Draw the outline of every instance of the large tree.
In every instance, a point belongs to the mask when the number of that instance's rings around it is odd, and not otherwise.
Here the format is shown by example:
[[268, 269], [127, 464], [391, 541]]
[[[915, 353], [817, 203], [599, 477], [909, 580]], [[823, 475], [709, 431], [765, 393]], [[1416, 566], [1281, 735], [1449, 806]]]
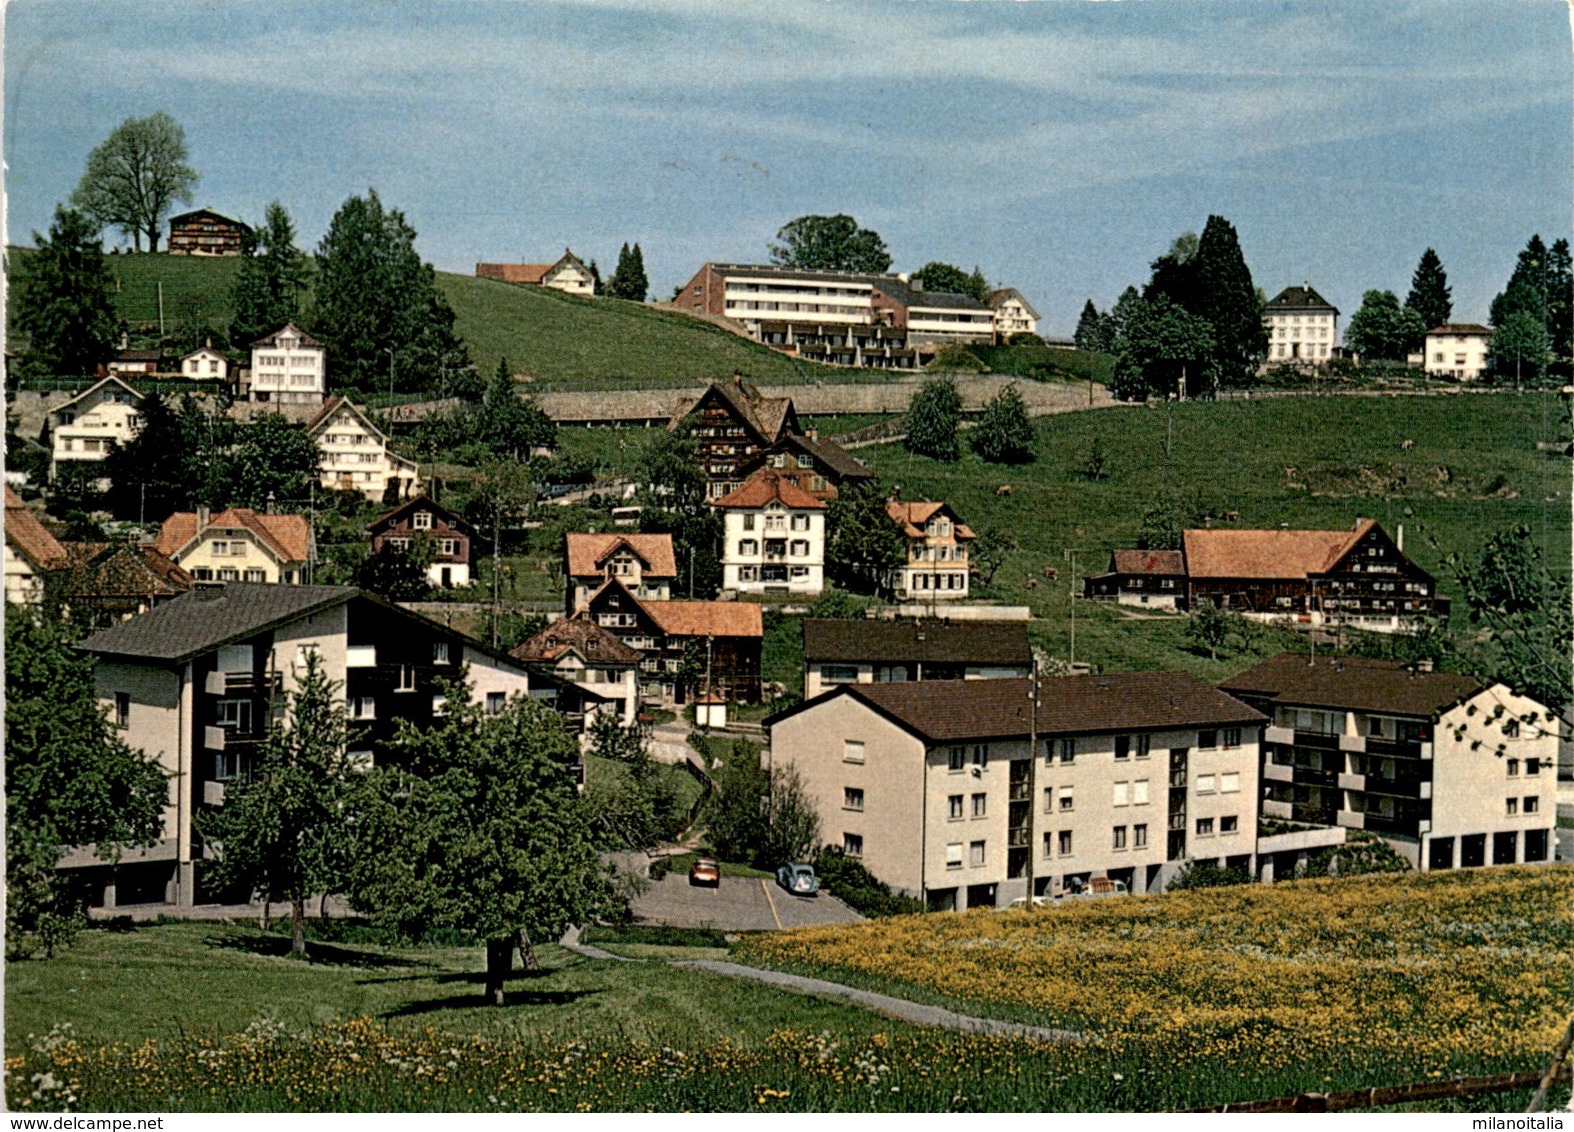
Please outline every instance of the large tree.
[[673, 594], [703, 599], [714, 595], [722, 580], [718, 554], [723, 532], [720, 514], [706, 502], [707, 479], [701, 467], [698, 447], [687, 421], [679, 428], [658, 433], [641, 456], [639, 475], [639, 496], [642, 507], [641, 532], [672, 535], [678, 572]]
[[606, 284], [605, 292], [610, 296], [640, 303], [645, 301], [649, 288], [640, 247], [637, 242], [631, 247], [626, 243], [621, 247], [617, 264], [613, 274]]
[[[1493, 326], [1501, 326], [1506, 316], [1516, 309], [1532, 309], [1545, 326], [1547, 316], [1548, 250], [1539, 234], [1534, 234], [1519, 254], [1513, 271], [1504, 291], [1495, 297], [1490, 308], [1490, 320]], [[1516, 287], [1525, 288], [1516, 296]]]
[[1451, 290], [1441, 261], [1434, 249], [1429, 247], [1424, 250], [1413, 275], [1410, 290], [1404, 305], [1419, 317], [1425, 332], [1448, 323], [1452, 315]]
[[267, 413], [237, 427], [232, 434], [232, 442], [222, 456], [223, 482], [214, 486], [223, 495], [206, 501], [216, 505], [235, 505], [261, 509], [273, 505], [296, 510], [311, 497], [313, 482], [319, 478], [320, 452], [303, 423], [291, 422], [278, 413]]
[[927, 264], [915, 274], [925, 291], [965, 295], [987, 304], [989, 291], [986, 280], [976, 268], [971, 274], [953, 265], [938, 261]]
[[1235, 227], [1223, 217], [1210, 214], [1190, 265], [1198, 284], [1197, 307], [1191, 312], [1204, 318], [1212, 328], [1216, 381], [1226, 387], [1250, 386], [1269, 347], [1263, 317], [1263, 305], [1241, 251]]
[[387, 763], [368, 772], [362, 800], [353, 813], [353, 850], [346, 888], [353, 904], [377, 923], [414, 937], [444, 926], [486, 941], [486, 1000], [502, 1006], [515, 947], [530, 957], [532, 941], [555, 940], [571, 925], [586, 923], [609, 907], [611, 882], [595, 851], [590, 814], [574, 780], [580, 752], [556, 711], [527, 696], [512, 697], [501, 712], [486, 714], [472, 702], [468, 686], [446, 686], [445, 711], [428, 730], [402, 729]]
[[911, 398], [905, 422], [905, 447], [911, 452], [945, 462], [955, 462], [959, 455], [958, 431], [961, 418], [961, 398], [954, 381], [947, 377], [928, 380]]
[[497, 458], [527, 461], [534, 447], [554, 447], [556, 439], [556, 426], [533, 399], [521, 399], [506, 360], [501, 358], [492, 379], [485, 388], [476, 421], [477, 435]]
[[877, 482], [867, 482], [857, 486], [847, 485], [828, 503], [826, 525], [826, 572], [831, 582], [845, 590], [862, 593], [880, 592], [887, 588], [889, 575], [906, 561], [906, 546], [901, 530], [891, 519], [886, 509], [885, 499]]
[[986, 405], [984, 412], [970, 438], [970, 446], [984, 460], [993, 463], [1016, 464], [1032, 462], [1033, 456], [1034, 431], [1016, 384], [1005, 385]]
[[193, 457], [209, 455], [204, 449], [194, 453], [187, 443], [201, 440], [162, 395], [156, 392], [147, 394], [138, 405], [142, 426], [130, 440], [110, 451], [102, 465], [103, 476], [110, 481], [109, 508], [120, 519], [159, 522], [173, 512], [187, 510], [191, 506], [193, 489]]
[[253, 342], [300, 318], [302, 300], [310, 283], [312, 262], [295, 244], [295, 232], [291, 218], [279, 201], [267, 205], [264, 224], [255, 236], [255, 242], [243, 258], [232, 288], [234, 315], [230, 330], [231, 339], [238, 348], [245, 349]]
[[350, 197], [335, 214], [317, 250], [316, 306], [312, 315], [312, 331], [324, 341], [344, 383], [368, 390], [384, 389], [391, 379], [397, 388], [418, 389], [429, 387], [439, 376], [426, 368], [434, 357], [457, 354], [465, 348], [454, 335], [453, 311], [436, 286], [434, 269], [422, 261], [414, 246], [416, 234], [401, 211], [385, 209], [374, 189], [364, 197]]
[[165, 218], [175, 200], [189, 203], [199, 174], [186, 163], [188, 156], [182, 127], [163, 110], [143, 119], [126, 119], [105, 141], [91, 152], [81, 181], [71, 197], [71, 204], [88, 214], [99, 227], [113, 226], [132, 236], [134, 249], [141, 251], [141, 237], [146, 235], [149, 252], [157, 252]]
[[84, 213], [57, 206], [47, 238], [33, 233], [37, 251], [22, 261], [23, 272], [16, 302], [17, 329], [27, 338], [31, 368], [45, 374], [88, 375], [113, 352], [117, 324], [113, 303], [114, 282], [104, 258], [98, 233]]
[[1564, 384], [1574, 375], [1574, 265], [1568, 240], [1560, 238], [1549, 249], [1547, 260], [1547, 317], [1546, 324], [1553, 358], [1551, 370]]
[[83, 920], [81, 899], [54, 867], [61, 852], [68, 847], [94, 845], [99, 856], [112, 862], [126, 846], [152, 846], [162, 832], [164, 807], [169, 798], [168, 778], [154, 760], [128, 747], [99, 704], [91, 659], [74, 649], [68, 627], [37, 610], [8, 605], [5, 612], [6, 709], [5, 714], [7, 951], [16, 956], [41, 946], [47, 953], [68, 942]]
[[1544, 325], [1530, 311], [1519, 310], [1509, 313], [1494, 331], [1489, 344], [1486, 369], [1488, 378], [1496, 384], [1519, 388], [1528, 387], [1535, 388], [1543, 385], [1552, 357], [1552, 340]]
[[872, 230], [860, 228], [853, 217], [843, 214], [832, 216], [810, 215], [797, 218], [780, 229], [776, 238], [782, 243], [769, 245], [773, 263], [790, 268], [847, 272], [880, 273], [889, 270], [891, 258], [880, 236]]
[[1129, 311], [1118, 349], [1110, 392], [1121, 399], [1136, 400], [1150, 397], [1189, 396], [1214, 390], [1214, 343], [1211, 325], [1204, 319], [1190, 313], [1162, 293], [1151, 300], [1138, 300]]
[[1361, 307], [1352, 315], [1345, 333], [1346, 344], [1363, 358], [1401, 361], [1422, 344], [1427, 328], [1418, 312], [1401, 306], [1394, 292], [1371, 290], [1364, 293]]
[[359, 784], [348, 750], [350, 735], [341, 685], [329, 679], [315, 650], [307, 650], [305, 668], [296, 689], [290, 694], [285, 722], [268, 734], [248, 772], [227, 788], [223, 807], [203, 814], [203, 836], [220, 849], [212, 864], [220, 885], [242, 884], [269, 901], [287, 902], [291, 910], [291, 949], [295, 955], [305, 955], [305, 909], [308, 896], [337, 890], [348, 863], [347, 813], [352, 790]]
[[1085, 303], [1075, 330], [1073, 340], [1078, 349], [1093, 352], [1109, 352], [1113, 347], [1113, 336], [1114, 328], [1110, 315], [1100, 313], [1089, 298]]

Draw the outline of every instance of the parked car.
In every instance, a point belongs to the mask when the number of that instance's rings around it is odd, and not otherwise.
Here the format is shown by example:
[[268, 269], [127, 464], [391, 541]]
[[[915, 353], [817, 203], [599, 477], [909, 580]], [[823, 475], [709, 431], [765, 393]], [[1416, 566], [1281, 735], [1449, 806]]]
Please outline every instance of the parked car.
[[1068, 898], [1085, 899], [1127, 895], [1128, 888], [1125, 882], [1104, 877], [1095, 877], [1086, 883], [1062, 895]]
[[708, 858], [696, 858], [690, 867], [688, 877], [691, 886], [705, 885], [718, 888], [720, 877], [719, 865], [716, 860]]
[[776, 874], [779, 885], [794, 895], [805, 896], [816, 896], [819, 889], [819, 882], [811, 865], [790, 863], [780, 867]]
[[575, 490], [575, 486], [570, 484], [550, 484], [537, 493], [537, 501], [548, 501], [560, 498], [569, 494]]
[[[1033, 907], [1047, 907], [1052, 906], [1053, 902], [1052, 898], [1045, 896], [1035, 896], [1032, 900]], [[1027, 907], [1028, 901], [1026, 897], [1019, 897], [1012, 900], [1008, 907], [1012, 909], [1021, 909]]]

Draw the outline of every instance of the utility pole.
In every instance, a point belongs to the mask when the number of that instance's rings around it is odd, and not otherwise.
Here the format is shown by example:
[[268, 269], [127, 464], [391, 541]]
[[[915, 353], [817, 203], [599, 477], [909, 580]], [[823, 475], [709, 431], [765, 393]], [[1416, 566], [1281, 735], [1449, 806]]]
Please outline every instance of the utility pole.
[[1070, 562], [1070, 575], [1068, 593], [1068, 598], [1070, 626], [1070, 635], [1069, 662], [1074, 668], [1075, 660], [1076, 624], [1075, 619], [1076, 583], [1076, 556], [1084, 548], [1066, 548], [1065, 553]]
[[158, 313], [159, 321], [159, 331], [161, 340], [165, 335], [165, 325], [162, 280], [157, 283]]
[[492, 608], [491, 645], [494, 650], [499, 647], [500, 624], [499, 595], [500, 565], [500, 532], [501, 500], [494, 500], [493, 511], [494, 525], [492, 582]]
[[1040, 690], [1040, 675], [1037, 649], [1030, 650], [1030, 724], [1028, 754], [1029, 766], [1027, 780], [1027, 825], [1025, 910], [1031, 911], [1034, 907], [1036, 878], [1034, 865], [1035, 835], [1036, 827], [1035, 818], [1038, 790], [1036, 782], [1036, 769], [1038, 757], [1036, 720]]

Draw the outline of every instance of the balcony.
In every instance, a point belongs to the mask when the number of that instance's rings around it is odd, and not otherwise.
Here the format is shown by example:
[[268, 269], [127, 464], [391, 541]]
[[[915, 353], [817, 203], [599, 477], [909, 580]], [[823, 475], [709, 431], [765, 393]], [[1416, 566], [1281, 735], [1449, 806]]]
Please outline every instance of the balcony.
[[1365, 788], [1368, 792], [1381, 795], [1423, 800], [1429, 800], [1431, 796], [1431, 781], [1415, 775], [1388, 777], [1369, 774], [1365, 776], [1366, 782]]
[[1343, 790], [1363, 791], [1367, 789], [1367, 777], [1361, 774], [1341, 773], [1337, 777], [1337, 787]]
[[1273, 762], [1263, 764], [1262, 773], [1265, 780], [1289, 783], [1294, 781], [1294, 771], [1293, 767], [1281, 765]]
[[1337, 823], [1340, 827], [1352, 829], [1364, 829], [1366, 814], [1341, 809], [1337, 814]]
[[1293, 733], [1293, 745], [1325, 750], [1335, 750], [1340, 749], [1341, 735], [1298, 730]]
[[352, 645], [347, 647], [346, 654], [346, 668], [376, 667], [376, 645]]
[[1007, 830], [1007, 844], [1009, 848], [1018, 848], [1027, 847], [1030, 843], [1030, 830], [1025, 827], [1014, 827]]
[[204, 726], [203, 743], [204, 748], [208, 750], [221, 751], [225, 749], [228, 739], [228, 733], [225, 728], [214, 726]]
[[1352, 752], [1365, 752], [1367, 748], [1367, 743], [1364, 737], [1357, 735], [1343, 734], [1338, 737], [1338, 746], [1341, 751]]
[[1294, 742], [1294, 732], [1291, 728], [1269, 725], [1265, 730], [1265, 742], [1288, 745]]
[[1267, 800], [1261, 802], [1261, 812], [1263, 816], [1277, 818], [1283, 820], [1290, 820], [1292, 809], [1291, 804], [1287, 802]]

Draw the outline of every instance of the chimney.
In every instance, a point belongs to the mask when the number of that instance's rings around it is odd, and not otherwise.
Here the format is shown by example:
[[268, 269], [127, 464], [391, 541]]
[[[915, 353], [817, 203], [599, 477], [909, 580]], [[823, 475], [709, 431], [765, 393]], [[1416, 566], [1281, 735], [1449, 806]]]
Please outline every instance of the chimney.
[[1396, 548], [1399, 552], [1403, 553], [1404, 549], [1404, 525], [1401, 523], [1396, 526], [1395, 542]]
[[205, 504], [199, 504], [196, 511], [197, 531], [199, 534], [206, 530], [209, 525], [211, 517], [211, 513], [209, 507]]

